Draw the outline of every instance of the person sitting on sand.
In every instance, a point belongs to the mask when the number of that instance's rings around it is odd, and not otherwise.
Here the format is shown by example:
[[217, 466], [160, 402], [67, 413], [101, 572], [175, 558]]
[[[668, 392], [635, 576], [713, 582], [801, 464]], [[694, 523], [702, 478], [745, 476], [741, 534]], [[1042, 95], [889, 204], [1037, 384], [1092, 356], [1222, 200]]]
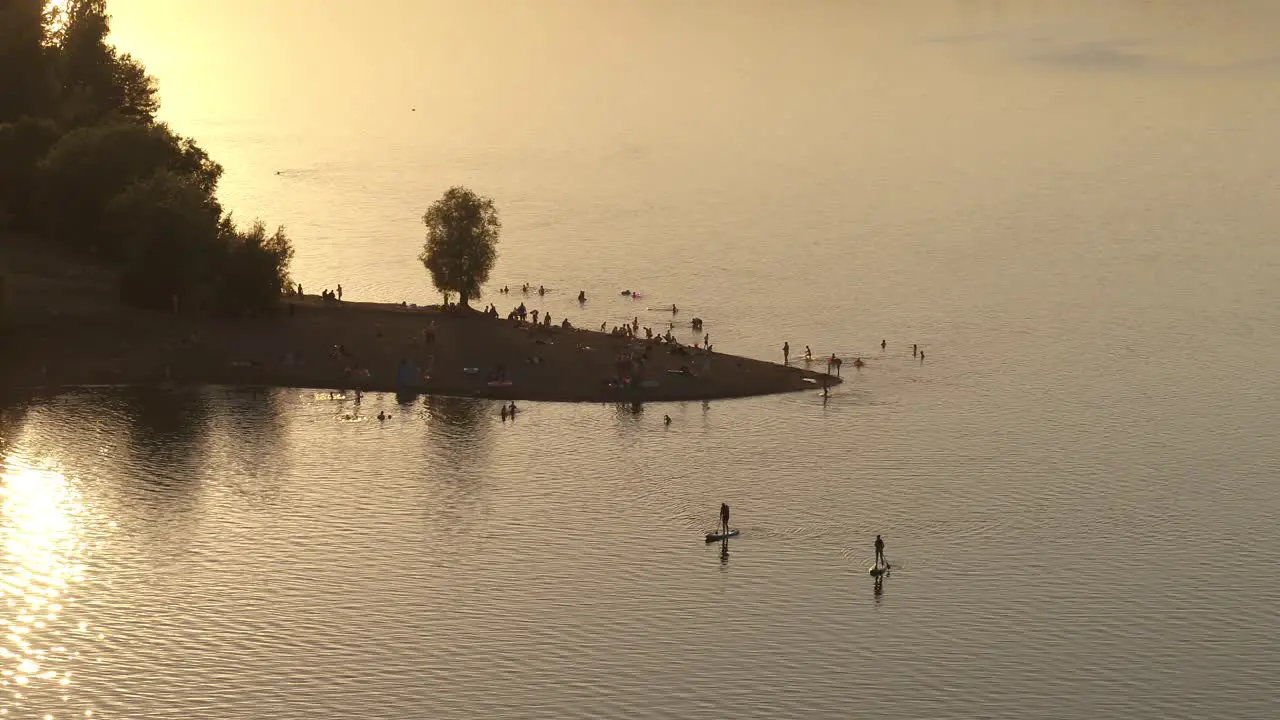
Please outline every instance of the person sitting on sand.
[[572, 328], [570, 321], [566, 318], [562, 319], [561, 328], [567, 330]]

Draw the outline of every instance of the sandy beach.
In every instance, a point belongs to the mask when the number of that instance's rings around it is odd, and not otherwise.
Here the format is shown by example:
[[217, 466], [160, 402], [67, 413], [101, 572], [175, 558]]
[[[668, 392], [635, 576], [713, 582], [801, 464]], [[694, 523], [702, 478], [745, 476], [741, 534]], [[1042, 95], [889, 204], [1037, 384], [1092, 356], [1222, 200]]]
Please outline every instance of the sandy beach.
[[311, 296], [289, 299], [279, 314], [264, 318], [231, 320], [189, 315], [120, 311], [107, 314], [58, 316], [13, 325], [7, 329], [1, 370], [9, 387], [44, 388], [99, 384], [225, 384], [422, 393], [508, 399], [584, 402], [678, 401], [742, 397], [821, 388], [824, 380], [834, 386], [839, 379], [800, 368], [670, 344], [579, 329], [537, 327], [476, 312], [352, 302], [328, 302]]

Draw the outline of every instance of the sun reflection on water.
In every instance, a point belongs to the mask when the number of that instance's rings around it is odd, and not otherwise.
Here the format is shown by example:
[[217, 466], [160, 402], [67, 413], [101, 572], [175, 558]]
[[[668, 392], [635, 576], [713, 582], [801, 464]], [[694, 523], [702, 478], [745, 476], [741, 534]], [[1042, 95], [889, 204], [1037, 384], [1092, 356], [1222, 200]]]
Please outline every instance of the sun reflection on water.
[[45, 713], [36, 717], [49, 717], [47, 703], [57, 699], [65, 703], [73, 675], [69, 668], [74, 655], [66, 646], [63, 636], [65, 607], [74, 601], [73, 587], [84, 580], [84, 567], [81, 561], [84, 545], [80, 535], [80, 519], [84, 512], [76, 487], [55, 470], [33, 467], [11, 457], [0, 464], [0, 537], [3, 541], [4, 561], [0, 568], [0, 659], [0, 706], [32, 710], [37, 703]]

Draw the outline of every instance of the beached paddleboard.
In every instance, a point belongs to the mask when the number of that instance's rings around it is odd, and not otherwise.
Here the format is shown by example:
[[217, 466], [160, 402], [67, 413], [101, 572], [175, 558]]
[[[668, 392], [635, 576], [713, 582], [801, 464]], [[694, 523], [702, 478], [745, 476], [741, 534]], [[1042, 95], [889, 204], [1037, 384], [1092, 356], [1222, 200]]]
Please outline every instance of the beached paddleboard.
[[889, 566], [882, 567], [876, 566], [872, 566], [869, 570], [869, 575], [873, 577], [878, 577], [885, 574], [890, 570]]
[[738, 536], [740, 532], [737, 528], [726, 533], [708, 533], [706, 536], [706, 542], [712, 542], [726, 539]]

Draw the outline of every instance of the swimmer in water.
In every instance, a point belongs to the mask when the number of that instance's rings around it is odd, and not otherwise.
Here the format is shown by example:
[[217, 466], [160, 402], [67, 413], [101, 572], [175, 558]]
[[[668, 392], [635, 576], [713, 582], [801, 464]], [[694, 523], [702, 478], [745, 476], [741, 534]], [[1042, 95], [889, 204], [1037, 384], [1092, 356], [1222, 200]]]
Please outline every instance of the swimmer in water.
[[886, 347], [886, 342], [883, 338], [882, 340], [881, 347], [883, 351]]
[[664, 425], [669, 425], [673, 422], [669, 415], [664, 415]]

